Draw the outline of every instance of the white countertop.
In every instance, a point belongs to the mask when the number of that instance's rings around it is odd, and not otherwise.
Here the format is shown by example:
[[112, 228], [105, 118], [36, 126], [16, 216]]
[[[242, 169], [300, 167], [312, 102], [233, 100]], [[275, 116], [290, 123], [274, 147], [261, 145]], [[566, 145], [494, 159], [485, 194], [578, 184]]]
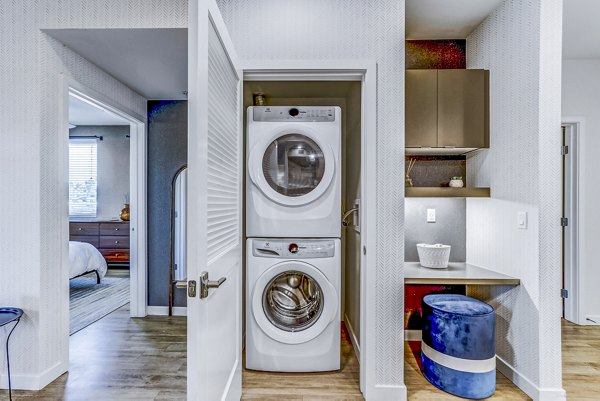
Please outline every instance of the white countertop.
[[449, 267], [444, 269], [432, 269], [423, 267], [417, 262], [404, 262], [405, 277], [404, 280], [405, 284], [454, 284], [477, 285], [520, 285], [520, 279], [473, 265], [464, 263], [449, 263]]

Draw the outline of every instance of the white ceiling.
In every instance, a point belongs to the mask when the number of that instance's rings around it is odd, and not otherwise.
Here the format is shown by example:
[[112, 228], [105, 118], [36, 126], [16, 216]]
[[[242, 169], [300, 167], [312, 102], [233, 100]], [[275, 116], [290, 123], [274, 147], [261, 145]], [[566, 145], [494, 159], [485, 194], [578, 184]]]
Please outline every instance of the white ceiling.
[[563, 7], [563, 58], [571, 59], [578, 58], [600, 58], [600, 0], [564, 0]]
[[181, 100], [187, 97], [182, 93], [187, 90], [187, 29], [49, 29], [44, 32], [61, 42], [129, 87], [148, 99], [165, 100]]
[[89, 103], [74, 96], [69, 96], [69, 123], [76, 126], [83, 125], [129, 125], [129, 122], [123, 118], [105, 110], [99, 108]]
[[489, 15], [501, 4], [504, 0], [406, 0], [406, 39], [464, 39]]

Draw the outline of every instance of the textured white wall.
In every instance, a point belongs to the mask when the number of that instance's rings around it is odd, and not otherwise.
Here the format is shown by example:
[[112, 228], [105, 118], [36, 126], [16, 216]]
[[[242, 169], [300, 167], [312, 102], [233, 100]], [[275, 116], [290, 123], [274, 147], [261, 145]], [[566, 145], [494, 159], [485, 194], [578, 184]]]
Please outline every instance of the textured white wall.
[[[471, 287], [470, 294], [479, 298], [489, 300], [497, 311], [497, 355], [536, 384], [539, 380], [540, 360], [538, 345], [540, 340], [539, 325], [539, 278], [538, 236], [539, 228], [537, 207], [532, 205], [496, 199], [467, 199], [467, 262], [520, 278], [522, 284], [517, 287]], [[516, 216], [519, 211], [528, 212], [528, 230], [516, 228]]]
[[[497, 308], [499, 320], [497, 354], [514, 369], [515, 381], [535, 399], [562, 398], [560, 330], [561, 303], [559, 293], [561, 274], [561, 236], [559, 223], [561, 202], [559, 179], [561, 170], [560, 157], [560, 68], [562, 0], [506, 1], [467, 38], [467, 67], [491, 69], [490, 97], [490, 149], [479, 152], [468, 160], [468, 180], [476, 186], [491, 185], [493, 200], [469, 200], [467, 204], [467, 261], [476, 264], [519, 277], [524, 285], [514, 289], [496, 288], [489, 291], [475, 290], [476, 295], [489, 299]], [[516, 230], [516, 211], [528, 211], [529, 227], [521, 232]]]
[[[145, 115], [146, 105], [143, 98], [41, 31], [45, 28], [150, 28], [187, 26], [187, 2], [183, 0], [92, 0], [38, 1], [2, 0], [0, 7], [0, 89], [3, 95], [0, 101], [0, 186], [6, 190], [0, 198], [0, 274], [0, 305], [11, 305], [23, 308], [26, 315], [11, 341], [13, 383], [15, 387], [36, 389], [43, 386], [67, 369], [68, 357], [68, 283], [66, 275], [61, 273], [61, 260], [68, 250], [60, 241], [61, 230], [66, 230], [66, 210], [60, 210], [60, 199], [68, 194], [66, 184], [59, 182], [61, 135], [66, 135], [66, 127], [59, 127], [60, 75], [71, 78], [139, 114]], [[4, 362], [0, 362], [1, 385], [6, 386]], [[0, 352], [0, 360], [5, 361], [3, 348]]]
[[580, 254], [580, 281], [582, 285], [580, 291], [580, 321], [587, 323], [584, 318], [589, 317], [597, 322], [600, 317], [600, 294], [597, 287], [600, 282], [600, 270], [598, 261], [596, 256], [598, 232], [600, 225], [600, 211], [597, 207], [597, 201], [600, 197], [600, 189], [598, 185], [596, 172], [598, 167], [597, 156], [600, 144], [600, 59], [563, 60], [562, 87], [562, 115], [566, 117], [585, 117], [584, 133], [579, 138], [580, 161], [579, 182], [580, 197], [579, 202]]
[[376, 226], [377, 256], [376, 266], [366, 266], [367, 269], [375, 269], [377, 277], [376, 324], [375, 349], [368, 351], [376, 354], [376, 363], [369, 374], [377, 385], [402, 385], [403, 379], [403, 253], [403, 221], [404, 217], [403, 188], [398, 178], [403, 176], [404, 133], [404, 0], [307, 0], [303, 1], [281, 0], [218, 0], [219, 5], [238, 54], [242, 60], [317, 60], [368, 59], [377, 61], [377, 192], [378, 196]]

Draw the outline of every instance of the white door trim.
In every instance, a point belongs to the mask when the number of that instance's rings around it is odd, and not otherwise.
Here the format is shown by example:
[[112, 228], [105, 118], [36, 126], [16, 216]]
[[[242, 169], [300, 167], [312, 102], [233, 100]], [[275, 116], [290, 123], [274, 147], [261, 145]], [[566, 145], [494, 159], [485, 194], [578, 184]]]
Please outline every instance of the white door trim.
[[[131, 249], [130, 256], [130, 317], [143, 317], [147, 315], [146, 309], [147, 301], [147, 260], [146, 256], [147, 232], [147, 225], [146, 210], [147, 205], [146, 186], [147, 141], [146, 132], [146, 118], [98, 92], [83, 85], [71, 78], [61, 75], [62, 84], [60, 94], [61, 113], [59, 119], [59, 132], [68, 132], [68, 104], [70, 95], [75, 96], [102, 109], [104, 109], [125, 119], [130, 122], [130, 178], [130, 201], [131, 205], [130, 236]], [[63, 135], [63, 141], [59, 155], [61, 161], [60, 182], [64, 184], [68, 183], [68, 135]], [[62, 220], [65, 225], [61, 231], [61, 243], [65, 244], [69, 241], [68, 218], [68, 199], [61, 197], [61, 210], [66, 214]], [[69, 260], [68, 253], [62, 257], [64, 276], [68, 277]], [[66, 304], [67, 312], [68, 317], [68, 304]]]
[[[376, 384], [375, 369], [376, 358], [375, 349], [375, 297], [383, 295], [376, 292], [376, 269], [367, 269], [363, 267], [376, 265], [376, 225], [375, 207], [377, 203], [376, 178], [376, 62], [372, 60], [334, 60], [328, 61], [318, 60], [274, 61], [246, 61], [242, 67], [245, 81], [257, 80], [298, 81], [302, 80], [361, 81], [361, 122], [361, 212], [359, 213], [361, 230], [361, 249], [360, 326], [360, 388], [365, 397], [376, 396], [382, 392], [382, 388]], [[396, 388], [389, 390], [396, 394]], [[362, 249], [371, 250], [365, 253]]]
[[580, 183], [586, 171], [582, 168], [584, 164], [582, 149], [585, 141], [584, 132], [585, 119], [581, 117], [562, 117], [562, 124], [567, 130], [571, 140], [566, 143], [569, 147], [570, 161], [565, 170], [569, 175], [570, 190], [564, 195], [570, 197], [566, 202], [565, 216], [569, 221], [565, 234], [565, 256], [567, 260], [565, 264], [565, 288], [568, 292], [568, 296], [565, 300], [565, 319], [576, 324], [587, 324], [586, 318], [582, 313], [582, 309], [580, 304], [582, 287], [580, 279], [580, 245], [579, 238], [581, 238], [580, 211]]

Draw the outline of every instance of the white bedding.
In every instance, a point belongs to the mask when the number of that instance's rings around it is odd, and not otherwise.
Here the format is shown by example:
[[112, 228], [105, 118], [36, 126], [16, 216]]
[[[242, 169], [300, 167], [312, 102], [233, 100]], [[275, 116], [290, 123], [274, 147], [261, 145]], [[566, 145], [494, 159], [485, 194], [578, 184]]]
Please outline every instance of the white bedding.
[[69, 279], [85, 273], [97, 270], [101, 278], [107, 273], [107, 265], [106, 261], [102, 255], [93, 245], [86, 243], [74, 241], [69, 241], [69, 252], [70, 266]]

